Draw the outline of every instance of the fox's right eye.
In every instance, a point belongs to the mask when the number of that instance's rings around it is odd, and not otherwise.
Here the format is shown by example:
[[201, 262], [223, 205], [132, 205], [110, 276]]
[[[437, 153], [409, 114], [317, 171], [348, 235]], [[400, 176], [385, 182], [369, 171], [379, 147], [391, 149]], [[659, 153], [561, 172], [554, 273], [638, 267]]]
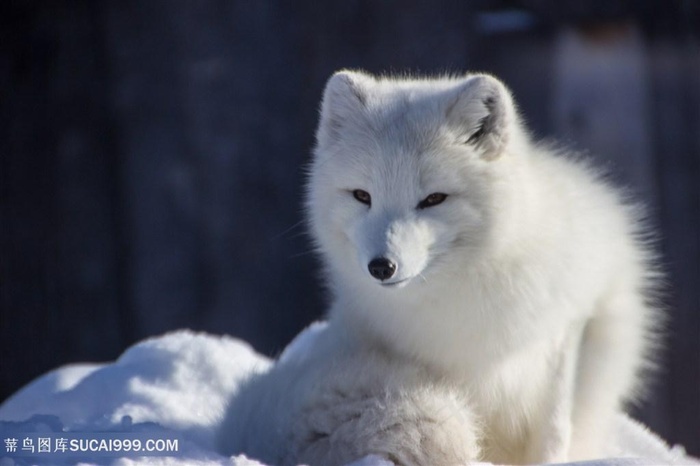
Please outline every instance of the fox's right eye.
[[357, 189], [357, 190], [352, 191], [352, 193], [355, 199], [360, 202], [369, 206], [371, 206], [371, 197], [369, 193], [363, 190], [361, 190]]

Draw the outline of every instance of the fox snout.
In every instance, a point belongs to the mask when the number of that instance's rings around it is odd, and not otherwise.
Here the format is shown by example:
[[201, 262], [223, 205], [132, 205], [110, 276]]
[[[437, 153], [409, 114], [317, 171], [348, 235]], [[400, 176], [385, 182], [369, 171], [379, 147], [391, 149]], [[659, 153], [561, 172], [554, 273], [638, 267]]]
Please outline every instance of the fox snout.
[[407, 218], [393, 219], [382, 218], [365, 223], [360, 227], [355, 236], [361, 265], [375, 283], [385, 286], [393, 286], [407, 283], [411, 279], [421, 274], [429, 261], [429, 251], [434, 240], [429, 228], [422, 222]]
[[370, 274], [375, 278], [381, 281], [384, 281], [392, 277], [395, 273], [397, 269], [397, 265], [392, 261], [384, 257], [378, 257], [371, 260], [368, 265], [368, 269]]

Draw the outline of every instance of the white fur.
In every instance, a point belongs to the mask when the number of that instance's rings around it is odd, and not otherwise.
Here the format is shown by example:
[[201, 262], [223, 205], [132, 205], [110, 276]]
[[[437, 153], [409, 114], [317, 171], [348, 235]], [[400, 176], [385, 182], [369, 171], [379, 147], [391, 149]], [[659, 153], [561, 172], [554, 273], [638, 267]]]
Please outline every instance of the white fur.
[[[336, 72], [326, 87], [308, 189], [308, 211], [311, 229], [325, 265], [325, 276], [333, 296], [329, 322], [312, 355], [279, 363], [270, 373], [253, 379], [232, 404], [220, 441], [225, 452], [243, 452], [277, 464], [337, 465], [374, 452], [402, 464], [462, 464], [472, 460], [512, 463], [550, 462], [597, 457], [616, 411], [639, 391], [639, 373], [644, 367], [657, 314], [648, 299], [655, 275], [640, 234], [638, 212], [583, 162], [530, 142], [508, 91], [497, 79], [484, 75], [429, 80], [377, 78], [358, 72]], [[368, 263], [375, 257], [386, 257], [398, 265], [394, 276], [382, 283], [368, 273]], [[421, 210], [418, 203], [435, 191], [449, 195], [443, 203]], [[351, 193], [358, 188], [371, 194], [371, 207], [357, 201]]]

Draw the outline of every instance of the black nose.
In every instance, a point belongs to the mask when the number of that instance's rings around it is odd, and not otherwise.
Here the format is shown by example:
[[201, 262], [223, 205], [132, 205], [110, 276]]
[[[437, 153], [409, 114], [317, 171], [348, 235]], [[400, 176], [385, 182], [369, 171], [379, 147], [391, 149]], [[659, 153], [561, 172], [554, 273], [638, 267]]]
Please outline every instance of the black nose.
[[373, 259], [369, 264], [368, 268], [371, 275], [375, 278], [382, 281], [386, 280], [393, 276], [396, 270], [396, 264], [385, 258], [381, 257]]

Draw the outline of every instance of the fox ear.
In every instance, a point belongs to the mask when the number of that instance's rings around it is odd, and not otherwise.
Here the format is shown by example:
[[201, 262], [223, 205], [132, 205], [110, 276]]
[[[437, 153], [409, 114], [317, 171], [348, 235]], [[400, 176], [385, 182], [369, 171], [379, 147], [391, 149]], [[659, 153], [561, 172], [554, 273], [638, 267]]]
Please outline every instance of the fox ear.
[[515, 108], [509, 92], [503, 84], [495, 78], [487, 75], [474, 75], [467, 78], [458, 88], [455, 96], [447, 109], [447, 121], [455, 130], [460, 141], [473, 147], [487, 160], [493, 160], [500, 156], [507, 144], [511, 127], [515, 121]]
[[359, 117], [367, 104], [368, 87], [374, 79], [369, 75], [355, 71], [342, 70], [335, 73], [328, 81], [325, 88], [322, 100], [319, 126], [317, 132], [317, 141], [320, 146], [324, 146], [337, 140], [343, 128], [348, 122]]

